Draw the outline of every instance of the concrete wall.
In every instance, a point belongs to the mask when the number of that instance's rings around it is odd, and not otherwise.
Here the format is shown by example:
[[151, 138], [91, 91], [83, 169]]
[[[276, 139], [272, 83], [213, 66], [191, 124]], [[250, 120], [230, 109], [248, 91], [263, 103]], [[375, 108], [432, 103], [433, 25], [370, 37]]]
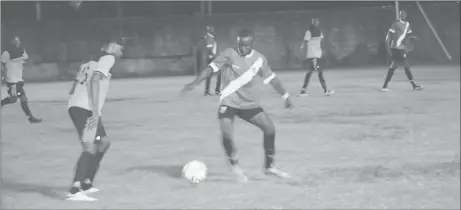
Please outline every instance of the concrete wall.
[[[198, 18], [190, 17], [175, 17], [162, 19], [131, 18], [127, 19], [107, 19], [33, 23], [2, 23], [2, 38], [14, 33], [21, 36], [31, 58], [26, 65], [25, 79], [29, 81], [48, 81], [64, 79], [77, 69], [79, 62], [88, 58], [98, 50], [101, 42], [108, 37], [118, 37], [122, 34], [127, 37], [125, 55], [113, 70], [115, 77], [192, 74], [194, 70], [193, 46], [199, 34], [204, 31], [200, 29]], [[373, 9], [319, 11], [315, 12], [285, 12], [265, 14], [244, 14], [218, 15], [207, 18], [206, 22], [212, 23], [216, 28], [217, 39], [221, 49], [232, 46], [235, 42], [238, 31], [243, 28], [251, 28], [256, 32], [257, 38], [256, 48], [267, 56], [272, 67], [279, 70], [300, 68], [301, 59], [300, 44], [311, 17], [320, 17], [325, 37], [326, 55], [329, 67], [385, 64], [386, 53], [383, 45], [385, 34], [395, 17], [393, 8]], [[460, 31], [459, 8], [456, 3], [436, 6], [425, 6], [426, 11], [433, 24], [453, 58], [452, 62], [448, 61], [432, 32], [416, 7], [407, 8], [414, 33], [419, 39], [409, 57], [413, 63], [459, 63], [460, 51]], [[6, 40], [1, 38], [4, 45]]]

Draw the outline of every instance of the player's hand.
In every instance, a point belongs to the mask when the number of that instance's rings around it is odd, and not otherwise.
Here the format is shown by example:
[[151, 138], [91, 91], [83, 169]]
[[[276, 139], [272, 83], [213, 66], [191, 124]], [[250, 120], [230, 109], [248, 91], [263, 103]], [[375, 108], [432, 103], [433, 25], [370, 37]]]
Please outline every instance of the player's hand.
[[12, 97], [16, 97], [17, 96], [17, 92], [16, 85], [12, 85], [14, 86], [11, 86], [11, 95]]
[[188, 83], [190, 84], [185, 85], [183, 89], [182, 88], [181, 93], [183, 93], [193, 90], [195, 86], [196, 85], [192, 83]]
[[288, 98], [284, 100], [284, 108], [289, 109], [293, 108], [294, 107], [290, 97], [288, 97]]
[[99, 116], [98, 112], [97, 111], [93, 111], [92, 114], [92, 116], [88, 118], [86, 126], [85, 126], [87, 130], [91, 130], [95, 128], [96, 128], [97, 124], [98, 124]]

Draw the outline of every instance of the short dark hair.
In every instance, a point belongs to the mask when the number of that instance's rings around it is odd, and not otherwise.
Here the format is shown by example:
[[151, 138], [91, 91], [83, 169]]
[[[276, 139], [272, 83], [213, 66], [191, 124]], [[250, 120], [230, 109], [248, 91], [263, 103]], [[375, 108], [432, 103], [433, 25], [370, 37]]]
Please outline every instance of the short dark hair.
[[245, 37], [253, 37], [253, 38], [255, 37], [255, 33], [250, 29], [243, 29], [239, 32], [238, 36], [242, 38]]

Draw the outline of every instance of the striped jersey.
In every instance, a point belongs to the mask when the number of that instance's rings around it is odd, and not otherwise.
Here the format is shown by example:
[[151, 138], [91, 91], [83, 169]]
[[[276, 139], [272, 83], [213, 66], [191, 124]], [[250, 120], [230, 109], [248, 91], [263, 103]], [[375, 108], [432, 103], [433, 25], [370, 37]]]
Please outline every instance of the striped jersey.
[[408, 37], [406, 36], [412, 33], [412, 30], [408, 21], [398, 20], [392, 24], [390, 29], [389, 30], [390, 42], [391, 40], [390, 47], [393, 49], [401, 49], [401, 50], [405, 49], [405, 44], [404, 40]]
[[254, 79], [256, 75], [263, 78], [266, 85], [275, 77], [275, 73], [271, 69], [267, 62], [265, 56], [253, 49], [250, 54], [243, 56], [240, 54], [238, 49], [231, 48], [227, 48], [216, 57], [209, 65], [213, 70], [214, 72], [221, 71], [223, 89], [221, 90], [220, 105], [226, 105], [234, 108], [245, 109], [249, 109], [259, 107], [259, 101], [254, 92]]

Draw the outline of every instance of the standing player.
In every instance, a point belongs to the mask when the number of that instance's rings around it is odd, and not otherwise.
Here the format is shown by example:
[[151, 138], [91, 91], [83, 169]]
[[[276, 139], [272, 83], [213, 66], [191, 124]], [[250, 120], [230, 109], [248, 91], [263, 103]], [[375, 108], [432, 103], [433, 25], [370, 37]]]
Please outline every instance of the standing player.
[[313, 18], [310, 28], [306, 31], [305, 35], [304, 40], [301, 46], [302, 51], [306, 45], [307, 48], [306, 58], [303, 63], [303, 66], [309, 69], [305, 76], [303, 85], [300, 94], [302, 96], [306, 96], [308, 95], [307, 91], [307, 87], [311, 76], [314, 70], [318, 72], [319, 80], [321, 84], [324, 91], [325, 96], [329, 96], [335, 93], [333, 92], [335, 91], [327, 89], [326, 82], [323, 75], [324, 65], [324, 61], [322, 58], [323, 51], [322, 48], [322, 41], [324, 37], [320, 27], [318, 18]]
[[77, 164], [72, 186], [67, 197], [68, 200], [97, 200], [84, 194], [87, 193], [96, 192], [100, 190], [93, 188], [93, 181], [103, 157], [109, 147], [109, 142], [105, 137], [107, 136], [101, 119], [101, 113], [108, 92], [111, 75], [109, 72], [114, 65], [116, 58], [121, 56], [123, 47], [114, 42], [110, 42], [101, 49], [101, 54], [94, 59], [82, 65], [69, 93], [70, 94], [68, 111], [71, 119], [75, 125], [83, 150]]
[[20, 99], [20, 103], [21, 107], [28, 119], [30, 123], [38, 123], [43, 122], [41, 118], [34, 117], [29, 107], [28, 103], [28, 99], [25, 92], [24, 88], [23, 71], [24, 67], [24, 63], [28, 58], [26, 51], [21, 45], [20, 39], [18, 36], [14, 36], [11, 44], [7, 50], [3, 52], [1, 57], [2, 69], [4, 69], [4, 79], [8, 88], [8, 92], [9, 96], [1, 101], [1, 106], [16, 103], [18, 98]]
[[254, 77], [259, 76], [263, 78], [265, 84], [270, 84], [281, 94], [287, 108], [291, 108], [292, 104], [288, 92], [283, 88], [282, 84], [270, 67], [265, 56], [253, 49], [255, 35], [253, 31], [244, 28], [239, 34], [237, 38], [238, 46], [234, 48], [228, 48], [221, 52], [218, 56], [192, 83], [188, 84], [184, 87], [183, 91], [189, 91], [214, 72], [222, 71], [223, 79], [223, 89], [221, 92], [218, 114], [222, 136], [222, 142], [233, 171], [238, 177], [240, 181], [246, 182], [247, 178], [243, 172], [238, 166], [238, 162], [233, 140], [233, 123], [236, 116], [254, 125], [262, 130], [264, 134], [265, 167], [265, 174], [272, 175], [283, 178], [287, 178], [290, 176], [274, 167], [275, 143], [275, 128], [273, 123], [266, 112], [261, 108], [253, 90]]
[[[206, 49], [202, 53], [206, 54], [203, 56], [206, 56], [207, 64], [208, 65], [214, 60], [217, 54], [217, 43], [215, 39], [214, 31], [214, 27], [212, 26], [207, 26], [207, 33], [204, 37], [206, 44]], [[215, 89], [215, 93], [216, 95], [220, 95], [221, 80], [221, 73], [217, 71], [217, 79]], [[205, 87], [205, 91], [204, 95], [206, 96], [210, 96], [211, 94], [209, 91], [212, 75], [210, 75], [206, 80]]]
[[412, 31], [410, 24], [407, 20], [407, 12], [402, 9], [399, 13], [400, 19], [394, 22], [388, 32], [386, 38], [386, 44], [387, 50], [391, 58], [391, 64], [384, 82], [384, 84], [382, 87], [382, 91], [386, 92], [389, 91], [388, 84], [391, 80], [395, 70], [398, 68], [399, 64], [404, 66], [405, 73], [411, 84], [414, 90], [421, 90], [424, 88], [418, 85], [413, 81], [413, 77], [408, 63], [406, 57], [406, 40], [410, 38]]

